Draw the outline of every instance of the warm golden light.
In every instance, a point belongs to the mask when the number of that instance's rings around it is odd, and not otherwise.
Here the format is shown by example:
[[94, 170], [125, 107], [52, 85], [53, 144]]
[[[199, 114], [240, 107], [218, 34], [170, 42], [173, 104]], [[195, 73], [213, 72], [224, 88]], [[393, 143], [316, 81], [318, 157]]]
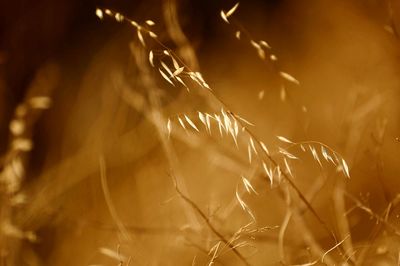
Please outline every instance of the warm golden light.
[[310, 1], [306, 4], [295, 1], [121, 1], [91, 2], [42, 0], [34, 4], [24, 0], [18, 5], [14, 3], [0, 4], [0, 33], [0, 115], [0, 265], [340, 265], [400, 265], [400, 188], [399, 169], [400, 147], [399, 5], [393, 1]]

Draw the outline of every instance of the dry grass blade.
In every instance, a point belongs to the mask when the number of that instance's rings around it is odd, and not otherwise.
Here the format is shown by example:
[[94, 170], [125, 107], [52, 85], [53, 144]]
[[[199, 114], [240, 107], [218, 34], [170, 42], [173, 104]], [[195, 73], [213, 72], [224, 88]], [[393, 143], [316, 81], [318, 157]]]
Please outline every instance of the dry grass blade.
[[339, 242], [334, 246], [324, 253], [321, 259], [321, 262], [324, 263], [324, 259], [328, 253], [329, 253], [340, 246], [346, 239], [350, 237], [350, 235], [347, 235], [346, 237]]

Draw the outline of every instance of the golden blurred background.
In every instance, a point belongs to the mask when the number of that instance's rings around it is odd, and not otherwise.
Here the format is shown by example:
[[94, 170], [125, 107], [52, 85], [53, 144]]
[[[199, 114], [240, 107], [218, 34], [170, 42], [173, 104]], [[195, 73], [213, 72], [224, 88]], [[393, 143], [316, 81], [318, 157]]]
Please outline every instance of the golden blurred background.
[[[0, 265], [340, 265], [400, 265], [399, 191], [400, 125], [400, 2], [392, 0], [288, 0], [242, 1], [236, 9], [233, 1], [156, 0], [134, 1], [17, 0], [0, 2]], [[266, 168], [275, 171], [269, 179]]]

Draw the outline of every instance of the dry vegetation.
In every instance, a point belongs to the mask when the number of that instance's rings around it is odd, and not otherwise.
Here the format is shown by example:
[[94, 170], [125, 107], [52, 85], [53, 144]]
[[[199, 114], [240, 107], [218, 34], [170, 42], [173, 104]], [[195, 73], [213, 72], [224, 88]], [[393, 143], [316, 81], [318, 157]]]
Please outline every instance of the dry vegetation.
[[0, 200], [0, 265], [342, 265], [400, 265], [400, 167], [400, 60], [400, 4], [393, 0], [381, 1], [354, 0], [350, 1], [253, 1], [208, 3], [201, 1], [123, 1], [80, 4], [76, 1], [55, 3], [43, 0], [35, 6], [25, 1], [22, 7], [12, 3], [0, 5], [2, 43], [0, 47]]

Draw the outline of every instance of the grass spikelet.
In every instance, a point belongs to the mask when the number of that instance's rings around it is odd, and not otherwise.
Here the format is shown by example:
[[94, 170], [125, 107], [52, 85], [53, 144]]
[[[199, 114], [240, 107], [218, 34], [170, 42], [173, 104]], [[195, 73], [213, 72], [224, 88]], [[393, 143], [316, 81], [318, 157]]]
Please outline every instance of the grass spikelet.
[[239, 148], [237, 137], [237, 131], [236, 133], [235, 128], [231, 128], [233, 127], [229, 128], [229, 132], [231, 135], [234, 141], [236, 148]]
[[219, 115], [215, 114], [214, 117], [218, 124], [219, 131], [221, 136], [223, 136], [223, 129], [225, 130], [224, 126]]
[[257, 50], [262, 50], [262, 49], [259, 43], [255, 42], [254, 40], [250, 40], [250, 44]]
[[130, 22], [130, 26], [131, 25], [136, 28], [140, 27], [139, 26], [137, 22], [131, 20]]
[[234, 122], [234, 126], [233, 131], [234, 131], [235, 139], [237, 139], [239, 132], [239, 126], [237, 121], [235, 118]]
[[178, 116], [178, 120], [183, 129], [187, 130], [186, 129], [186, 127], [182, 119]]
[[179, 67], [181, 68], [177, 68], [173, 73], [172, 72], [173, 76], [177, 76], [183, 72], [184, 68], [185, 67]]
[[266, 57], [265, 52], [263, 49], [258, 49], [257, 51], [258, 53], [258, 55], [263, 61]]
[[239, 41], [241, 37], [241, 32], [240, 31], [236, 31], [235, 36]]
[[171, 59], [173, 63], [173, 65], [175, 69], [179, 69], [180, 67], [180, 66], [177, 61], [174, 57], [171, 57]]
[[243, 176], [241, 176], [242, 180], [243, 183], [246, 190], [250, 195], [252, 190], [257, 196], [258, 194], [257, 192], [251, 184], [248, 179], [247, 179]]
[[247, 146], [248, 156], [248, 158], [250, 165], [252, 161], [252, 150], [251, 145], [249, 142]]
[[200, 86], [202, 87], [203, 86], [201, 81], [198, 79], [197, 75], [193, 72], [189, 72], [186, 74], [188, 74], [190, 78], [194, 81]]
[[266, 91], [263, 90], [259, 91], [258, 95], [258, 99], [261, 100], [264, 98], [265, 92]]
[[202, 112], [198, 111], [198, 116], [201, 122], [207, 127], [207, 124], [205, 116]]
[[326, 161], [329, 161], [329, 156], [326, 149], [322, 144], [321, 146], [321, 152], [323, 156]]
[[270, 181], [270, 184], [272, 187], [273, 183], [273, 173], [272, 169], [269, 168], [265, 162], [262, 162], [262, 167], [263, 165], [264, 170], [268, 177]]
[[281, 77], [288, 81], [297, 85], [300, 85], [300, 82], [295, 78], [291, 75], [285, 72], [280, 71], [282, 72], [279, 73]]
[[290, 159], [297, 159], [299, 158], [294, 155], [288, 152], [288, 151], [281, 147], [279, 147], [279, 152], [285, 156], [286, 157]]
[[220, 14], [221, 18], [227, 23], [229, 24], [229, 22], [224, 11], [222, 10], [221, 9]]
[[209, 114], [206, 114], [205, 119], [206, 117], [206, 120], [207, 128], [210, 134], [211, 134], [211, 123], [210, 118], [213, 117]]
[[110, 258], [114, 259], [118, 261], [123, 261], [127, 260], [125, 256], [121, 255], [118, 251], [115, 251], [111, 249], [105, 247], [101, 247], [100, 249], [99, 247], [99, 252], [104, 255]]
[[10, 131], [14, 136], [18, 136], [24, 133], [25, 129], [25, 124], [23, 120], [21, 119], [15, 119], [11, 121], [9, 127]]
[[236, 114], [235, 113], [235, 117], [236, 117], [243, 122], [251, 126], [255, 126], [255, 125], [242, 117]]
[[176, 76], [175, 79], [181, 84], [185, 87], [188, 92], [190, 91], [189, 88], [183, 80], [178, 76]]
[[152, 67], [154, 67], [154, 60], [153, 62], [154, 58], [154, 55], [152, 49], [149, 53], [149, 61]]
[[286, 169], [289, 174], [289, 175], [293, 177], [293, 174], [288, 162], [286, 158], [284, 158], [284, 162]]
[[228, 18], [236, 11], [239, 6], [239, 2], [235, 4], [231, 9], [226, 12], [226, 17]]
[[169, 83], [174, 86], [175, 86], [171, 79], [166, 75], [168, 74], [165, 74], [160, 68], [159, 71], [163, 78]]
[[282, 173], [281, 168], [279, 165], [275, 167], [274, 172], [275, 173], [276, 171], [276, 175], [279, 182], [281, 182], [282, 178]]
[[271, 49], [271, 47], [266, 41], [262, 40], [260, 41], [260, 45], [268, 49]]
[[150, 26], [154, 26], [155, 24], [155, 22], [151, 20], [146, 20], [145, 23]]
[[163, 67], [168, 74], [170, 78], [174, 77], [174, 75], [172, 71], [170, 69], [165, 63], [166, 62], [161, 62], [162, 67]]
[[203, 87], [209, 90], [211, 90], [210, 85], [209, 87], [208, 83], [204, 82], [202, 84]]
[[104, 15], [103, 17], [103, 11], [101, 9], [97, 8], [95, 12], [96, 16], [100, 19], [103, 19]]
[[258, 153], [255, 146], [254, 141], [252, 137], [249, 138], [250, 144], [250, 145], [255, 154], [259, 154]]
[[311, 152], [313, 157], [318, 163], [322, 168], [322, 164], [320, 160], [320, 159], [316, 150], [313, 146], [309, 145], [309, 148]]
[[285, 87], [282, 85], [280, 89], [280, 98], [282, 102], [285, 102], [286, 98], [286, 93], [287, 95]]
[[123, 15], [119, 13], [115, 13], [115, 20], [118, 22], [123, 22], [124, 20], [124, 16]]
[[241, 198], [238, 192], [238, 188], [236, 188], [236, 193], [235, 191], [237, 201], [238, 201], [242, 209], [248, 213], [251, 217], [253, 220], [254, 221], [256, 220], [254, 215], [250, 208], [248, 206]]
[[147, 46], [146, 45], [142, 34], [141, 29], [142, 28], [138, 27], [137, 32], [137, 36], [139, 40], [143, 47]]
[[24, 169], [22, 161], [20, 157], [16, 157], [12, 159], [11, 164], [15, 174], [16, 174], [21, 177], [24, 175]]
[[208, 265], [210, 266], [213, 265], [217, 257], [218, 251], [221, 244], [221, 241], [218, 241], [210, 250], [208, 253], [208, 255], [209, 257], [212, 253], [212, 255], [211, 259]]
[[262, 141], [260, 141], [260, 145], [264, 152], [268, 155], [270, 154], [269, 151], [266, 146]]
[[31, 140], [26, 138], [17, 138], [13, 140], [12, 145], [12, 149], [18, 151], [22, 151], [26, 152], [32, 150], [33, 146], [33, 144]]
[[349, 168], [345, 160], [342, 158], [341, 160], [341, 164], [345, 174], [349, 179], [350, 177], [350, 175]]
[[184, 115], [185, 118], [189, 125], [198, 132], [199, 132], [199, 130], [190, 118], [186, 115]]
[[208, 84], [204, 79], [202, 76], [203, 75], [199, 72], [192, 72], [193, 77], [191, 78], [194, 79], [200, 86], [209, 90], [211, 90], [210, 86]]
[[168, 119], [167, 122], [167, 127], [168, 137], [169, 139], [172, 131], [172, 124], [170, 119]]
[[249, 241], [243, 241], [241, 242], [236, 244], [233, 248], [237, 249], [238, 248], [245, 247], [251, 245], [247, 242]]
[[291, 144], [293, 144], [295, 143], [285, 137], [281, 136], [277, 136], [278, 139], [283, 142]]
[[158, 35], [151, 31], [148, 32], [148, 33], [151, 38], [155, 39], [159, 36]]
[[223, 117], [223, 121], [225, 129], [226, 134], [227, 133], [232, 130], [231, 125], [231, 121], [229, 117], [224, 111], [222, 108], [221, 112]]
[[43, 96], [36, 96], [31, 98], [30, 97], [29, 102], [30, 106], [34, 109], [46, 109], [50, 108], [51, 104], [51, 100], [49, 97]]

